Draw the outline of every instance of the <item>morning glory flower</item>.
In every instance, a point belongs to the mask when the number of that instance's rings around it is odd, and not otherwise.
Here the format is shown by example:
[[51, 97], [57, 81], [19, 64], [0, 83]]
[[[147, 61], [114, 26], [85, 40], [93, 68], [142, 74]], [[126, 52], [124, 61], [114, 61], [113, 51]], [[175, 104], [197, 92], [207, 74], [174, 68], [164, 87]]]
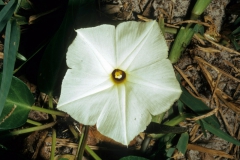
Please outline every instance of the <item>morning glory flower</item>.
[[168, 110], [174, 102], [180, 97], [181, 91], [179, 84], [176, 79], [172, 65], [167, 58], [168, 54], [168, 48], [163, 35], [156, 21], [149, 22], [125, 22], [120, 24], [116, 27], [112, 25], [101, 25], [96, 27], [80, 29], [76, 30], [77, 34], [75, 39], [68, 49], [67, 56], [67, 61], [68, 69], [62, 83], [61, 93], [57, 108], [67, 113], [76, 120], [81, 123], [87, 125], [96, 125], [99, 132], [123, 144], [128, 145], [131, 140], [142, 131], [144, 131], [151, 120], [151, 115], [158, 115]]

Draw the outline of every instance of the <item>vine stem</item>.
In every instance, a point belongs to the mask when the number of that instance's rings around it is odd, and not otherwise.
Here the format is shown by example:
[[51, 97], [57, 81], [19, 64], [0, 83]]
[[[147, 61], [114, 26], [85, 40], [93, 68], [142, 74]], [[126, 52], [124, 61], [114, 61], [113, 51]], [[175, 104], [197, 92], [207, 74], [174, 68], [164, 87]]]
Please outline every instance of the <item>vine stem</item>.
[[26, 122], [30, 124], [36, 125], [37, 126], [41, 126], [42, 124], [38, 122], [34, 121], [30, 119], [26, 119], [28, 120]]
[[84, 126], [82, 134], [80, 138], [80, 139], [78, 147], [78, 154], [76, 156], [78, 160], [82, 160], [84, 151], [87, 141], [88, 134], [89, 130], [89, 126]]
[[63, 117], [67, 116], [67, 114], [63, 112], [59, 111], [57, 111], [49, 109], [42, 108], [35, 106], [31, 106], [33, 107], [28, 107], [29, 109], [42, 112], [54, 115], [63, 116]]
[[52, 139], [51, 152], [51, 157], [50, 155], [51, 158], [49, 159], [54, 160], [56, 147], [56, 131], [53, 127], [52, 132]]
[[[49, 108], [53, 110], [54, 109], [53, 106], [53, 98], [51, 94], [49, 95], [48, 96]], [[54, 121], [56, 121], [57, 117], [55, 116], [57, 115], [51, 114], [53, 118]]]
[[101, 160], [101, 159], [91, 148], [87, 145], [86, 144], [85, 148], [88, 153], [96, 160]]
[[27, 128], [26, 129], [22, 129], [14, 131], [12, 131], [4, 135], [1, 135], [1, 138], [5, 138], [4, 137], [17, 135], [31, 132], [39, 130], [43, 130], [44, 129], [49, 128], [55, 125], [57, 122], [51, 122], [51, 123], [39, 126]]

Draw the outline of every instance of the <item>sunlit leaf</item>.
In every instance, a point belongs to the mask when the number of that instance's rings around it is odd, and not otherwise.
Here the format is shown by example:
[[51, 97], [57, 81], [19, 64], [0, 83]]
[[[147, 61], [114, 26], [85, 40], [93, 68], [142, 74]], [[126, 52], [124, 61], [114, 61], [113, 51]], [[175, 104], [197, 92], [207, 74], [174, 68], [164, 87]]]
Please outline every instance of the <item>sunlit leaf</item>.
[[[33, 96], [28, 88], [22, 81], [15, 77], [12, 77], [12, 80], [10, 89], [8, 95], [6, 99], [6, 102], [4, 106], [2, 114], [0, 117], [0, 130], [5, 130], [14, 128], [18, 127], [22, 125], [26, 122], [30, 108], [33, 104], [34, 100]], [[0, 72], [0, 79], [2, 78], [2, 74]]]

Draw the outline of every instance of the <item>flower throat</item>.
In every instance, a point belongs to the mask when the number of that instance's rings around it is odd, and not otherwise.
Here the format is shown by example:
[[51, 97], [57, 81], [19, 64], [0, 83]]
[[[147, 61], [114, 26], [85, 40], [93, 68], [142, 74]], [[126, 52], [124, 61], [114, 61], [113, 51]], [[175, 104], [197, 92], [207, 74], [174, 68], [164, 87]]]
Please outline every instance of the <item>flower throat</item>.
[[112, 73], [112, 77], [115, 82], [123, 82], [126, 77], [126, 73], [123, 71], [119, 69], [115, 69]]

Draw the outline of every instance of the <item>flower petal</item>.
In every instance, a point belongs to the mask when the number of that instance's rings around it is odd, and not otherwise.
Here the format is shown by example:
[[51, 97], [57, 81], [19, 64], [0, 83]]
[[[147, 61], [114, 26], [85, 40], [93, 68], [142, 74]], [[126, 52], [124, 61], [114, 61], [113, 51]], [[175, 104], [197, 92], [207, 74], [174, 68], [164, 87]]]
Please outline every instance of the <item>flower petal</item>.
[[[100, 26], [91, 28], [81, 29], [76, 30], [77, 34], [76, 38], [75, 39], [71, 45], [69, 46], [67, 54], [67, 64], [70, 68], [77, 69], [87, 72], [93, 72], [97, 74], [101, 73], [105, 73], [109, 74], [113, 71], [113, 67], [115, 63], [115, 27], [111, 25], [102, 25]], [[102, 46], [107, 46], [105, 47]]]
[[115, 85], [112, 90], [111, 94], [111, 98], [109, 95], [109, 98], [111, 102], [111, 104], [107, 104], [103, 109], [97, 121], [97, 128], [99, 132], [115, 140], [124, 144], [127, 144], [126, 129], [126, 120], [125, 116], [126, 102], [126, 97], [125, 86], [123, 85], [118, 85], [120, 86]]
[[[152, 117], [148, 110], [147, 111], [148, 105], [146, 102], [145, 104], [145, 97], [140, 96], [138, 95], [142, 93], [137, 92], [133, 92], [137, 89], [133, 89], [137, 86], [134, 86], [130, 83], [126, 83], [127, 98], [126, 121], [127, 130], [129, 141], [130, 139], [131, 140], [141, 132], [145, 130], [147, 125], [151, 122]], [[127, 143], [129, 144], [130, 141]]]
[[113, 84], [109, 79], [110, 78], [105, 76], [101, 77], [100, 76], [96, 77], [96, 75], [88, 73], [81, 72], [73, 69], [69, 69], [66, 74], [63, 81], [62, 86], [61, 95], [58, 104], [57, 108], [62, 111], [66, 112], [78, 121], [87, 125], [92, 125], [96, 124], [99, 115], [107, 100], [111, 94], [109, 91]]
[[116, 27], [116, 39], [117, 47], [116, 45], [117, 59], [117, 64], [120, 69], [127, 71], [131, 71], [145, 66], [153, 63], [162, 59], [167, 59], [168, 49], [164, 37], [162, 34], [156, 21], [152, 21], [150, 22], [141, 22], [143, 23], [135, 22], [130, 22], [122, 23]]
[[145, 99], [146, 101], [142, 103], [150, 104], [148, 106], [149, 111], [152, 115], [156, 115], [161, 113], [169, 109], [172, 104], [180, 97], [181, 93], [180, 85], [176, 79], [172, 66], [169, 60], [168, 59], [164, 59], [153, 64], [134, 71], [130, 72], [127, 77], [127, 82], [134, 86], [133, 88], [133, 92], [137, 94], [139, 98]]
[[111, 93], [111, 98], [112, 100], [111, 105], [107, 104], [103, 109], [101, 113], [97, 122], [97, 128], [99, 132], [123, 144], [128, 145], [130, 141], [142, 131], [144, 130], [151, 120], [151, 116], [147, 108], [146, 103], [142, 104], [142, 100], [134, 93], [131, 85], [125, 84], [114, 86], [114, 90]]

